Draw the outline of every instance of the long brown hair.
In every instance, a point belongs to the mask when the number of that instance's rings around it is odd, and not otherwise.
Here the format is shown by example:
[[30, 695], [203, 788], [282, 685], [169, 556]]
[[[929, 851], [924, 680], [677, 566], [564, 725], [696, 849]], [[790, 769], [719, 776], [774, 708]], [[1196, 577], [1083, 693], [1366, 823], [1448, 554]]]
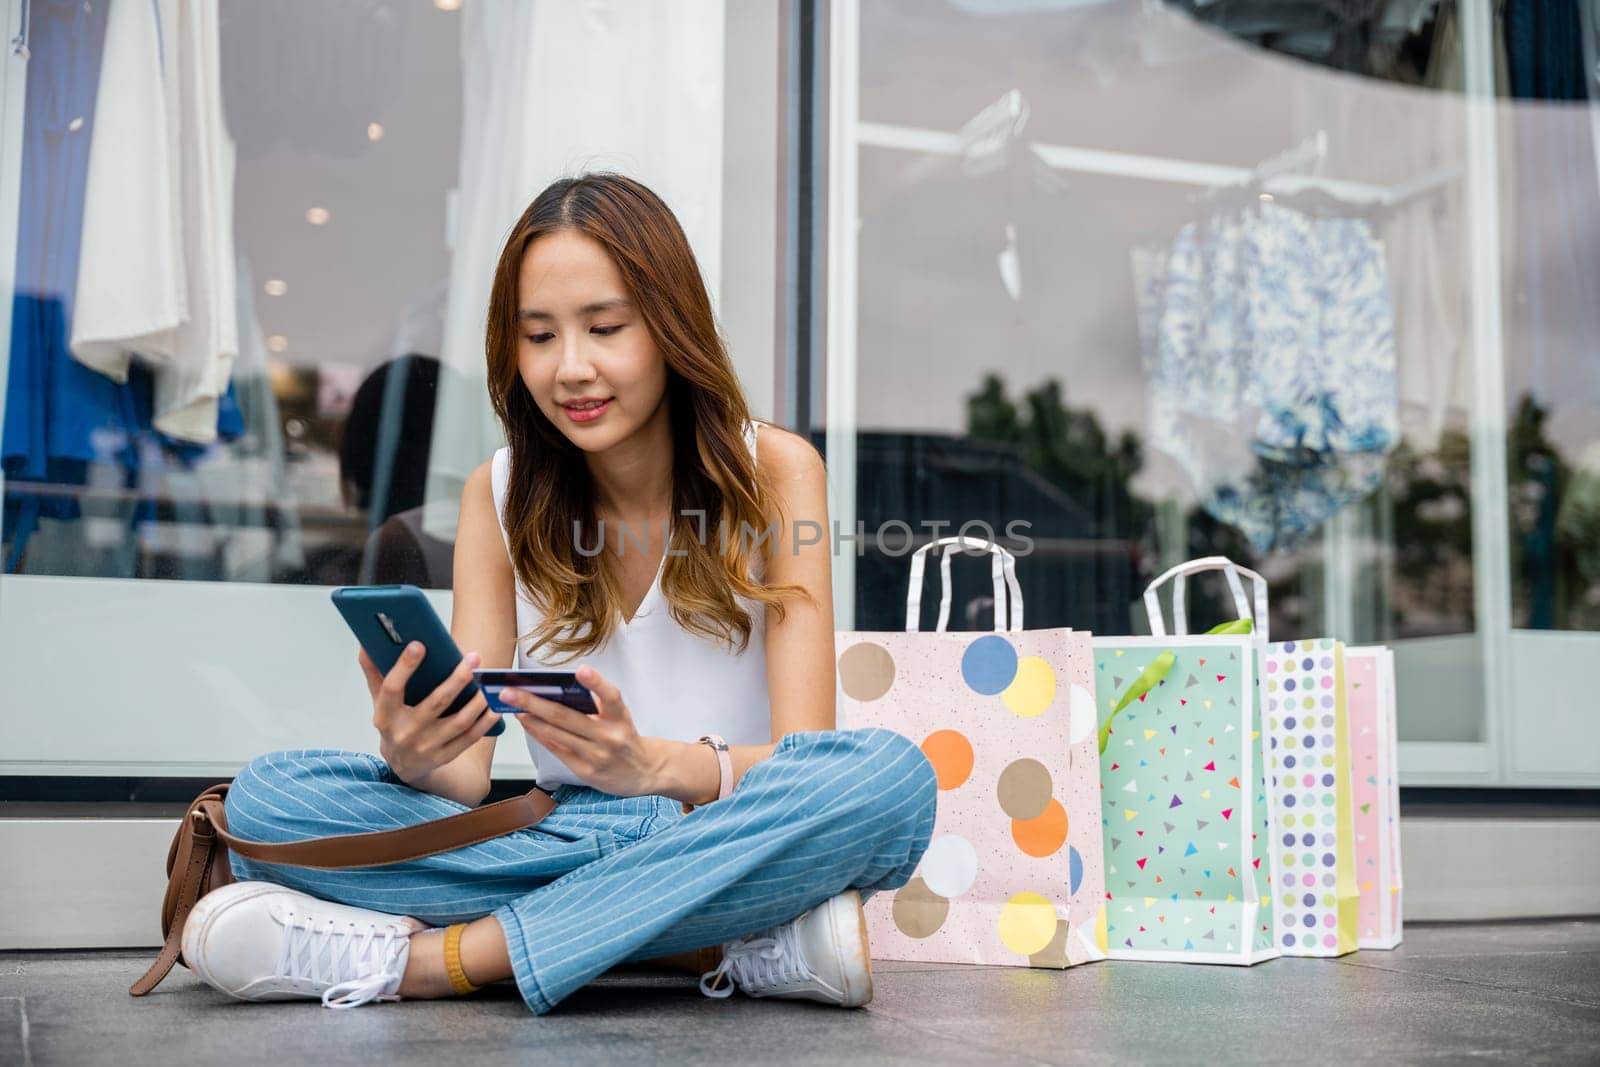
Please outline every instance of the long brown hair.
[[543, 648], [568, 660], [593, 652], [606, 642], [622, 618], [620, 583], [598, 554], [580, 554], [573, 532], [581, 528], [584, 546], [597, 542], [590, 474], [582, 451], [546, 419], [524, 386], [518, 370], [518, 281], [525, 252], [534, 240], [561, 230], [575, 230], [598, 242], [609, 253], [667, 366], [667, 397], [673, 446], [672, 525], [668, 545], [686, 554], [666, 557], [661, 583], [673, 619], [685, 629], [745, 649], [754, 621], [736, 596], [783, 611], [782, 599], [805, 590], [797, 585], [767, 587], [749, 574], [759, 547], [743, 530], [765, 531], [776, 497], [742, 439], [749, 412], [711, 310], [710, 299], [687, 239], [668, 206], [647, 187], [625, 176], [601, 172], [555, 181], [522, 214], [504, 246], [495, 272], [488, 310], [486, 349], [489, 393], [511, 451], [504, 520], [516, 580], [542, 614], [541, 622], [517, 640], [532, 638], [528, 653]]

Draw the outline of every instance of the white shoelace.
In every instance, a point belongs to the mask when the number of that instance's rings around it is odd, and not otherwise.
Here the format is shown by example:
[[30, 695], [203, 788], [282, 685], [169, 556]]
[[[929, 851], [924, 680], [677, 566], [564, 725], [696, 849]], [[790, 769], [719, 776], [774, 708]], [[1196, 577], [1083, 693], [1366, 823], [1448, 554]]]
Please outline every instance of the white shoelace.
[[[767, 936], [758, 935], [725, 944], [722, 961], [717, 968], [703, 975], [700, 981], [700, 989], [705, 996], [721, 999], [731, 996], [736, 986], [750, 992], [794, 981], [802, 981], [810, 977], [796, 934], [797, 922], [789, 922], [764, 932]], [[732, 979], [724, 985], [718, 985], [726, 978]]]
[[332, 983], [320, 997], [325, 1007], [340, 1009], [357, 1007], [379, 998], [391, 985], [398, 986], [408, 953], [409, 938], [390, 926], [350, 921], [340, 924], [331, 918], [319, 925], [311, 915], [298, 915], [290, 908], [285, 917], [286, 930], [282, 950], [275, 969], [277, 977]]

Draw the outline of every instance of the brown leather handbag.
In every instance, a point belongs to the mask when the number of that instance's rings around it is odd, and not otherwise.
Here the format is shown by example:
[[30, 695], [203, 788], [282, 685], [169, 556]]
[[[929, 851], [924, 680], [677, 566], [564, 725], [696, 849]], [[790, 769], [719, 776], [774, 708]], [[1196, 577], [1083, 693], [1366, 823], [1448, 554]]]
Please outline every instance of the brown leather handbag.
[[440, 819], [392, 830], [332, 836], [278, 844], [251, 842], [228, 833], [223, 803], [230, 785], [222, 783], [205, 789], [191, 804], [173, 839], [167, 858], [168, 883], [160, 916], [165, 944], [149, 970], [129, 988], [132, 995], [140, 997], [156, 987], [181, 959], [181, 943], [185, 921], [197, 901], [210, 891], [233, 881], [228, 857], [231, 850], [247, 858], [269, 863], [327, 869], [362, 868], [413, 860], [474, 844], [536, 825], [555, 808], [555, 800], [538, 787], [518, 796]]

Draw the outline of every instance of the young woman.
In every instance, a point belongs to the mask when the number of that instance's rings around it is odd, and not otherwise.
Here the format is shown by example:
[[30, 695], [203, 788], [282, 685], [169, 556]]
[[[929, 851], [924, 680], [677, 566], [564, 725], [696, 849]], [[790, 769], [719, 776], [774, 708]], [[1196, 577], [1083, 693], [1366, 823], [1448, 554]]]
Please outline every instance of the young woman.
[[264, 842], [395, 828], [476, 807], [489, 792], [494, 741], [482, 696], [456, 716], [436, 717], [476, 668], [576, 663], [600, 710], [593, 717], [523, 693], [515, 716], [556, 809], [532, 829], [410, 863], [334, 872], [231, 859], [237, 882], [204, 896], [185, 925], [183, 959], [206, 982], [241, 1000], [320, 997], [327, 1006], [457, 995], [511, 977], [531, 1010], [543, 1014], [591, 979], [624, 961], [703, 960], [706, 995], [790, 996], [858, 1007], [873, 993], [861, 894], [906, 884], [928, 843], [935, 811], [935, 775], [917, 746], [888, 731], [836, 731], [830, 544], [822, 460], [803, 438], [750, 419], [688, 242], [669, 208], [641, 183], [608, 173], [555, 182], [523, 213], [502, 252], [489, 301], [486, 350], [490, 396], [509, 443], [466, 482], [455, 550], [452, 636], [467, 655], [457, 674], [419, 706], [403, 705], [404, 683], [421, 658], [415, 646], [386, 677], [362, 654], [382, 756], [327, 750], [278, 751], [253, 760], [234, 781], [225, 809], [232, 832]]

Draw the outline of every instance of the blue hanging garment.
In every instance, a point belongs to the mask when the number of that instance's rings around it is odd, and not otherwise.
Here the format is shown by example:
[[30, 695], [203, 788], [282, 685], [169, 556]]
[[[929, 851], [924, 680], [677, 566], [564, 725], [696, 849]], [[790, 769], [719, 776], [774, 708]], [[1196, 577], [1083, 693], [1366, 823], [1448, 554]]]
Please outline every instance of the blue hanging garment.
[[3, 439], [0, 449], [7, 485], [3, 522], [10, 546], [5, 569], [12, 572], [40, 516], [73, 520], [79, 513], [76, 498], [29, 493], [26, 483], [83, 484], [87, 463], [111, 458], [97, 452], [97, 431], [109, 427], [112, 439], [124, 439], [134, 420], [128, 389], [73, 361], [67, 346], [76, 281], [84, 195], [108, 0], [34, 0], [29, 10], [29, 48], [14, 291]]
[[1189, 474], [1204, 509], [1243, 532], [1257, 552], [1298, 547], [1335, 513], [1369, 495], [1382, 481], [1388, 451], [1398, 442], [1398, 408], [1392, 302], [1383, 247], [1364, 220], [1318, 218], [1268, 202], [1244, 211], [1218, 214], [1204, 226], [1187, 225], [1174, 243], [1159, 292], [1163, 305], [1147, 355], [1151, 442], [1172, 454]]

